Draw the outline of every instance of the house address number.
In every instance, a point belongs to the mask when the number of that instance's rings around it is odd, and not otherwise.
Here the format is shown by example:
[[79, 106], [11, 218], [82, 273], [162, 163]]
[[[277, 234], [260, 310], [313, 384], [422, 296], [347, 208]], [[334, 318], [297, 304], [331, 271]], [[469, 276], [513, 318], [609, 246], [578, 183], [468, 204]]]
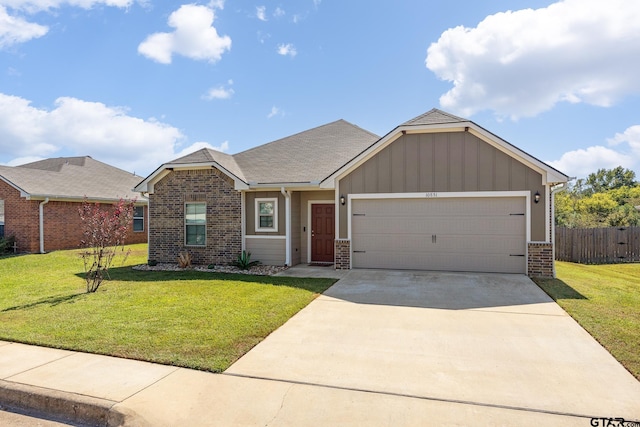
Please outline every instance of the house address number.
[[426, 194], [425, 192], [425, 197], [428, 198], [434, 198], [438, 197], [438, 193], [436, 192], [427, 192]]

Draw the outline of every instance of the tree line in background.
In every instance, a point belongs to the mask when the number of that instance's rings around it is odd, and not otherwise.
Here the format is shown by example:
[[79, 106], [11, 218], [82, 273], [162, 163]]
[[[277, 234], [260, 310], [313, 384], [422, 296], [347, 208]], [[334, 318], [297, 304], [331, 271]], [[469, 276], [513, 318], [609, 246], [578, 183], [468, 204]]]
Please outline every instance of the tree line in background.
[[635, 172], [619, 166], [613, 169], [600, 169], [596, 172], [591, 174], [585, 179], [579, 179], [569, 185], [567, 190], [557, 193], [555, 197], [555, 217], [557, 226], [573, 228], [589, 228], [635, 226], [640, 225], [640, 184], [636, 179]]

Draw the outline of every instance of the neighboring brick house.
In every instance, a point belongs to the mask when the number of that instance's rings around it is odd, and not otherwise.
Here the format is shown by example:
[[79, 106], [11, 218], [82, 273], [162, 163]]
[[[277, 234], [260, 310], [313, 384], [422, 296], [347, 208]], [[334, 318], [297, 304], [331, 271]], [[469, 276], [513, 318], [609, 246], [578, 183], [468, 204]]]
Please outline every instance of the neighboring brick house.
[[18, 252], [41, 253], [57, 250], [78, 248], [83, 237], [79, 209], [85, 198], [90, 202], [111, 205], [121, 199], [136, 200], [133, 224], [128, 235], [127, 243], [147, 243], [147, 200], [131, 190], [143, 179], [138, 176], [85, 156], [53, 158], [14, 167], [0, 166], [0, 219], [3, 223], [4, 236], [15, 236]]
[[335, 268], [376, 268], [515, 273], [549, 277], [554, 275], [553, 248], [553, 193], [567, 184], [567, 176], [468, 120], [434, 109], [400, 125], [381, 138], [341, 119], [234, 155], [204, 149], [162, 165], [137, 186], [136, 190], [149, 197], [149, 258], [161, 262], [174, 262], [179, 252], [188, 251], [197, 263], [229, 263], [243, 250], [249, 250], [255, 259], [271, 265], [334, 264]]

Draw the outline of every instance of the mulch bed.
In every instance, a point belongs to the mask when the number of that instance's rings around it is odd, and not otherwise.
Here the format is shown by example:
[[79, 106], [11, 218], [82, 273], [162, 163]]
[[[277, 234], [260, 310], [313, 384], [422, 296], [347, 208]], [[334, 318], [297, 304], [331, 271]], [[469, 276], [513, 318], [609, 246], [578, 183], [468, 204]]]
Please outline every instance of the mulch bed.
[[242, 270], [234, 266], [214, 266], [212, 269], [207, 266], [194, 266], [186, 268], [180, 268], [177, 264], [169, 263], [158, 263], [157, 265], [151, 266], [144, 264], [138, 265], [133, 267], [134, 270], [149, 271], [179, 271], [190, 270], [220, 273], [229, 273], [246, 274], [271, 276], [287, 269], [289, 267], [282, 266], [260, 265], [254, 266], [247, 270]]

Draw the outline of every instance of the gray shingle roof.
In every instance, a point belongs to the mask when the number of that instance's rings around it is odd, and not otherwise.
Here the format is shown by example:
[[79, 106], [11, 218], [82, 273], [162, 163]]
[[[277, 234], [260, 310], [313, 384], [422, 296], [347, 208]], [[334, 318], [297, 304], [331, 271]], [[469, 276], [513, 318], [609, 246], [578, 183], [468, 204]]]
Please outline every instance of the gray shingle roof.
[[188, 164], [207, 163], [216, 162], [221, 166], [234, 175], [244, 181], [245, 181], [244, 175], [233, 156], [225, 153], [210, 149], [201, 149], [190, 154], [169, 162], [173, 164]]
[[451, 123], [455, 123], [466, 122], [469, 120], [464, 119], [434, 108], [431, 110], [404, 123], [400, 126], [423, 125], [444, 124]]
[[85, 157], [66, 157], [47, 159], [15, 167], [0, 166], [0, 177], [29, 195], [36, 197], [46, 197], [62, 199], [81, 199], [86, 197], [92, 200], [114, 201], [122, 198], [129, 199], [136, 198], [140, 200], [140, 194], [131, 190], [143, 179], [141, 177], [95, 160], [90, 157]]
[[339, 120], [244, 151], [233, 156], [208, 149], [203, 149], [170, 162], [172, 164], [208, 163], [215, 161], [247, 183], [269, 184], [286, 183], [303, 183], [318, 182], [330, 175], [353, 158], [378, 140], [378, 136], [343, 120]]

